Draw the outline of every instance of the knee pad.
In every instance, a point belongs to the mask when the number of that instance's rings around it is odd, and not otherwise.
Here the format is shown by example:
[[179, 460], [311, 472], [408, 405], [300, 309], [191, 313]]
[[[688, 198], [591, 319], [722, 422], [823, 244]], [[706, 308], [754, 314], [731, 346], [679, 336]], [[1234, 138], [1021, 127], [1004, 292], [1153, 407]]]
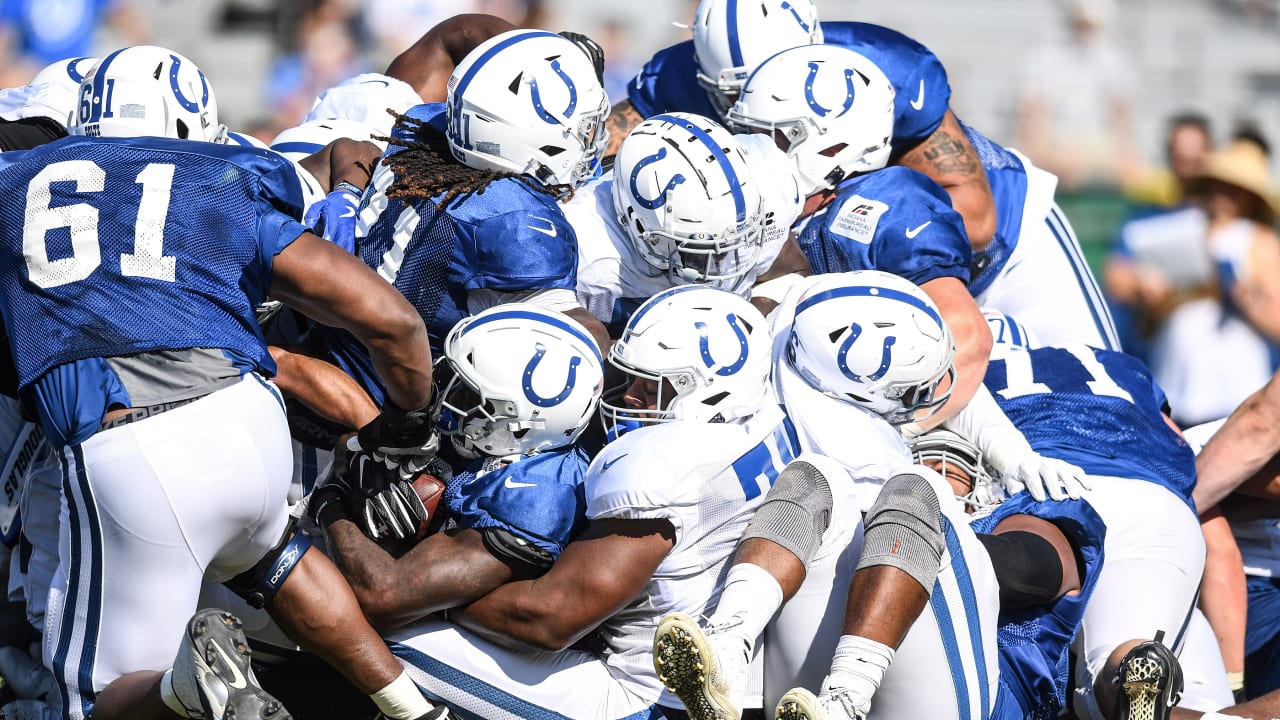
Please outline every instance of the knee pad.
[[909, 472], [894, 476], [886, 483], [864, 520], [865, 526], [863, 551], [856, 569], [879, 566], [890, 566], [906, 572], [930, 593], [941, 567], [940, 563], [945, 543], [941, 521], [941, 506], [934, 487], [921, 476]]
[[1063, 578], [1063, 567], [1057, 551], [1049, 541], [1035, 533], [1023, 531], [1011, 531], [994, 535], [978, 534], [977, 538], [987, 550], [998, 582], [1001, 607], [1005, 609], [1025, 608], [1044, 604], [1057, 599]]
[[311, 537], [295, 529], [296, 521], [291, 519], [279, 543], [254, 566], [223, 584], [242, 599], [253, 608], [262, 609], [271, 603], [273, 599], [307, 550], [313, 543]]
[[808, 462], [794, 460], [784, 468], [746, 528], [744, 538], [762, 538], [778, 544], [796, 556], [807, 567], [820, 545], [822, 535], [829, 525], [833, 506], [833, 496], [826, 479], [818, 469]]

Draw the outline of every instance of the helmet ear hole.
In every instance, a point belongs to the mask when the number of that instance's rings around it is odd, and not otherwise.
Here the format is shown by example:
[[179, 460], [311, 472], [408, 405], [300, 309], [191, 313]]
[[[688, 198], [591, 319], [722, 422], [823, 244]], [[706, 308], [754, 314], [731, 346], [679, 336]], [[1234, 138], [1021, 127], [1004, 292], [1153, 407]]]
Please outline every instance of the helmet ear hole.
[[186, 123], [183, 120], [179, 119], [175, 121], [176, 130], [179, 139], [189, 139], [189, 130]]

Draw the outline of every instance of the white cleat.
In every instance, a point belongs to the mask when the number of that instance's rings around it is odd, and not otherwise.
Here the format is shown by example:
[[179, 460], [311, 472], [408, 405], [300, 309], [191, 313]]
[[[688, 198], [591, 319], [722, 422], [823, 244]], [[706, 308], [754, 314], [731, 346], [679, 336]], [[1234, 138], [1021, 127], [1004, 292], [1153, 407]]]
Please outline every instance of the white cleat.
[[859, 703], [843, 688], [824, 689], [823, 694], [816, 696], [811, 692], [803, 688], [793, 688], [781, 697], [775, 712], [774, 720], [865, 720], [869, 711], [869, 706], [865, 703]]
[[[691, 617], [682, 613], [672, 613], [662, 618], [655, 635], [653, 653], [655, 671], [668, 689], [682, 700], [691, 720], [739, 720], [742, 711], [733, 703], [731, 688], [734, 681], [745, 675], [750, 651], [744, 641], [723, 635], [717, 636], [715, 628], [704, 629]], [[729, 647], [716, 647], [722, 639]]]
[[239, 619], [231, 613], [215, 609], [205, 609], [196, 613], [189, 622], [173, 668], [172, 683], [175, 695], [194, 712], [196, 702], [205, 720], [292, 720], [282, 704], [260, 687], [250, 664], [250, 651]]

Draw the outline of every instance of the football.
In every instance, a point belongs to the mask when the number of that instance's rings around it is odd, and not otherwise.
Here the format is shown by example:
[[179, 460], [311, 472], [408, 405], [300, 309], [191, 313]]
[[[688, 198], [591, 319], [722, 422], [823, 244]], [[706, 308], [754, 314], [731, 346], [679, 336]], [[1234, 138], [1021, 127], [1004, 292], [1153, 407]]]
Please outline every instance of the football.
[[439, 527], [437, 520], [437, 509], [442, 501], [446, 484], [431, 473], [422, 472], [412, 482], [412, 486], [417, 496], [421, 501], [426, 512], [425, 519], [419, 523], [415, 536], [415, 540], [419, 540]]

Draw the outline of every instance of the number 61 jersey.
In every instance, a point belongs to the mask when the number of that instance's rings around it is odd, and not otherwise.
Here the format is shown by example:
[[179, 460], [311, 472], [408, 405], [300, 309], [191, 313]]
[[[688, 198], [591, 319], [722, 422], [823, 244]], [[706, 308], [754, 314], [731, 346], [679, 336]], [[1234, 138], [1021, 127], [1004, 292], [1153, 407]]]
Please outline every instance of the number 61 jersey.
[[1187, 442], [1164, 421], [1165, 396], [1142, 361], [1129, 355], [1082, 345], [1010, 350], [1004, 357], [990, 361], [984, 382], [1004, 412], [1038, 453], [1078, 465], [1090, 475], [1143, 479], [1165, 487], [1189, 503], [1195, 480], [1195, 458]]
[[201, 142], [152, 138], [87, 138], [72, 137], [26, 152], [0, 154], [0, 306], [11, 340], [21, 389], [34, 395], [44, 424], [48, 419], [43, 407], [61, 408], [50, 439], [78, 443], [97, 429], [110, 395], [120, 396], [119, 382], [101, 358], [192, 348], [218, 348], [241, 371], [275, 372], [253, 313], [270, 286], [273, 257], [302, 234], [300, 185], [289, 162], [268, 152]]

